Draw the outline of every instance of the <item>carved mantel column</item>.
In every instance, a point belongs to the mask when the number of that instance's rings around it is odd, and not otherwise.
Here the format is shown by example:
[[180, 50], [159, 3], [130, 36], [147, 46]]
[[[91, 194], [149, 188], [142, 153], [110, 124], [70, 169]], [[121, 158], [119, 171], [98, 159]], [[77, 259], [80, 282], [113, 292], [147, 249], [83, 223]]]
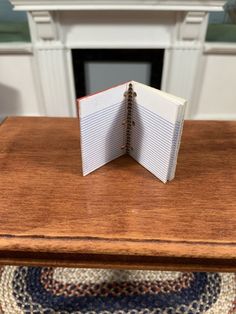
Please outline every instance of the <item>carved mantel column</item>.
[[186, 117], [190, 119], [197, 98], [196, 95], [198, 93], [200, 85], [200, 77], [202, 73], [201, 62], [208, 20], [208, 11], [188, 11], [186, 12], [179, 12], [176, 16], [176, 27], [173, 38], [172, 47], [166, 51], [166, 55], [168, 62], [168, 73], [166, 81], [165, 90], [169, 92], [187, 99], [188, 101], [188, 106], [186, 110]]
[[28, 13], [29, 17], [31, 33], [33, 43], [36, 68], [38, 72], [41, 89], [42, 99], [44, 103], [45, 115], [52, 116], [71, 116], [75, 114], [75, 102], [70, 91], [69, 80], [69, 74], [67, 60], [67, 55], [69, 51], [65, 46], [60, 35], [60, 28], [56, 16], [56, 12], [48, 11], [42, 10], [44, 11], [31, 11]]

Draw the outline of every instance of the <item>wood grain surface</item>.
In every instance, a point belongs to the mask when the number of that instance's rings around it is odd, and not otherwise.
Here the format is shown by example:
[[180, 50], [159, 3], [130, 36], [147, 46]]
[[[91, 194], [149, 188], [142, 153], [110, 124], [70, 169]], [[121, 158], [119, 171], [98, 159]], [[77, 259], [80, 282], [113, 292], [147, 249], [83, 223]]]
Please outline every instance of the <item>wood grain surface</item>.
[[8, 118], [0, 127], [0, 263], [43, 265], [107, 267], [155, 269], [218, 270], [236, 270], [236, 122], [216, 121], [185, 121], [175, 180], [166, 184], [161, 182], [129, 156], [124, 156], [104, 166], [86, 177], [82, 177], [79, 141], [79, 130], [77, 118]]

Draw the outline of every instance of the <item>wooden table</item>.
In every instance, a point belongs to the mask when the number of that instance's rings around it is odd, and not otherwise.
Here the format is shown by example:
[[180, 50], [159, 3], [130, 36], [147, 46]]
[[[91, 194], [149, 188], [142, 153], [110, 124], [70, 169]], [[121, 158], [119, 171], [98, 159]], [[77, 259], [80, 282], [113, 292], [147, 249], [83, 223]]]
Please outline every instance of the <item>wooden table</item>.
[[128, 156], [121, 157], [87, 176], [82, 178], [81, 169], [78, 120], [71, 118], [8, 118], [0, 127], [0, 263], [32, 265], [49, 265], [95, 267], [106, 267], [178, 270], [217, 270], [236, 271], [236, 122], [190, 121], [185, 122], [175, 181], [164, 184]]

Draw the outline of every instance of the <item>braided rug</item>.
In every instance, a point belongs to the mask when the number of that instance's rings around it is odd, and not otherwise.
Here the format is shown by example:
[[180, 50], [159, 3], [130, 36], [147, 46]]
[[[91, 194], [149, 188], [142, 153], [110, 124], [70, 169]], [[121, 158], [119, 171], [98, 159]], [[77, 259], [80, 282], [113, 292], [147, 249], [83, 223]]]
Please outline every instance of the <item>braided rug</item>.
[[76, 314], [88, 313], [93, 314], [113, 314], [185, 314], [231, 314], [236, 313], [236, 276], [232, 273], [196, 273], [120, 270], [79, 269], [39, 267], [20, 267], [6, 266], [0, 268], [0, 313], [9, 314], [67, 314], [71, 313]]

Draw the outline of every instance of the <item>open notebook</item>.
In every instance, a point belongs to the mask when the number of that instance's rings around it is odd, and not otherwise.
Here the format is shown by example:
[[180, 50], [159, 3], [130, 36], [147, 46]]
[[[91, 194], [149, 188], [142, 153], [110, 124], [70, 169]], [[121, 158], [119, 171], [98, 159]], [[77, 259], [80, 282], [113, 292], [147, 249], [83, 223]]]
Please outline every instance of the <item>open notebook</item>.
[[121, 155], [128, 154], [144, 167], [152, 173], [164, 183], [174, 178], [183, 124], [186, 100], [182, 99], [134, 81], [130, 81], [92, 95], [78, 99], [78, 112], [80, 120], [81, 147], [83, 175], [86, 175]]

